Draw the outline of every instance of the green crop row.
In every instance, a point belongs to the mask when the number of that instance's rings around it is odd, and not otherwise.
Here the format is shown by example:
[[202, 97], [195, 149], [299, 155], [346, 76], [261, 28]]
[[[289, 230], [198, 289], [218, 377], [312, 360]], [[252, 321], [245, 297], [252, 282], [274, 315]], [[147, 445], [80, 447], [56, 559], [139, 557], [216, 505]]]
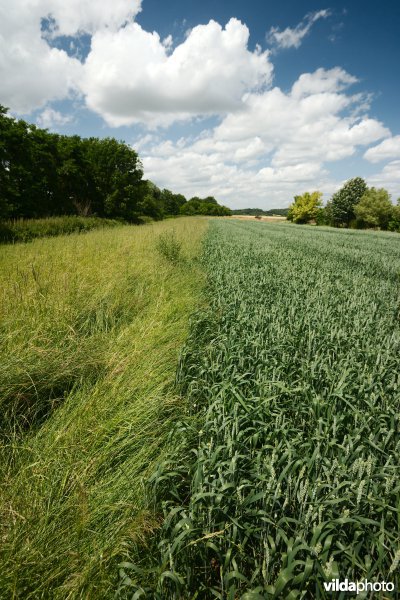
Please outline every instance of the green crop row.
[[232, 222], [213, 222], [203, 251], [208, 275], [208, 307], [194, 315], [190, 337], [182, 353], [178, 373], [178, 384], [188, 399], [188, 408], [170, 440], [171, 456], [151, 477], [149, 491], [163, 517], [163, 526], [154, 549], [153, 566], [146, 555], [143, 561], [121, 566], [121, 597], [254, 599], [277, 598], [329, 598], [323, 583], [334, 578], [393, 582], [397, 586], [400, 540], [399, 502], [400, 402], [399, 339], [400, 243], [394, 234], [292, 228], [285, 225]]

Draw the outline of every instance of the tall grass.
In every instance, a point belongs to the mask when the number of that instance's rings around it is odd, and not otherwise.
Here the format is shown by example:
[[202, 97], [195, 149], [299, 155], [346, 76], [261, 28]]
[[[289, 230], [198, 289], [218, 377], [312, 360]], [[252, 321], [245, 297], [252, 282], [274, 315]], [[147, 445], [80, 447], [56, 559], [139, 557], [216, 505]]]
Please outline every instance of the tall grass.
[[229, 221], [213, 223], [205, 245], [209, 307], [198, 312], [180, 362], [177, 381], [188, 398], [189, 417], [183, 419], [171, 440], [172, 457], [160, 464], [148, 483], [163, 519], [156, 559], [150, 569], [146, 561], [123, 564], [120, 596], [131, 597], [133, 592], [161, 599], [211, 598], [252, 600], [270, 598], [328, 598], [322, 583], [333, 578], [395, 582], [397, 590], [400, 552], [400, 485], [398, 460], [400, 448], [399, 294], [400, 290], [400, 241], [391, 234], [265, 225]]
[[65, 216], [64, 216], [37, 219], [28, 219], [6, 220], [0, 221], [0, 243], [5, 243], [28, 242], [36, 238], [49, 237], [74, 233], [79, 232], [85, 232], [105, 227], [114, 227], [120, 225], [119, 221], [111, 219], [106, 219], [95, 217]]
[[[183, 409], [173, 385], [178, 353], [187, 333], [188, 315], [193, 311], [203, 279], [196, 257], [207, 222], [201, 219], [181, 219], [176, 222], [163, 222], [138, 228], [130, 226], [35, 241], [28, 245], [5, 246], [0, 249], [0, 295], [2, 316], [0, 370], [1, 391], [0, 528], [0, 598], [36, 599], [113, 598], [119, 563], [129, 548], [141, 552], [160, 523], [149, 507], [142, 482], [165, 454], [167, 436]], [[174, 228], [184, 261], [171, 263], [158, 253], [159, 238]]]

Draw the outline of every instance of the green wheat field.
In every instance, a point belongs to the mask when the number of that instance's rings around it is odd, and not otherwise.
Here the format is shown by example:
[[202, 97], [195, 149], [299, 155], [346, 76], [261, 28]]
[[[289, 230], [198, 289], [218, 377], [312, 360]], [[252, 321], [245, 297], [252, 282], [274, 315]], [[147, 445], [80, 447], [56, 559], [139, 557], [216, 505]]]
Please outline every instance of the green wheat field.
[[322, 585], [333, 578], [393, 582], [397, 590], [400, 555], [400, 369], [400, 237], [393, 233], [189, 217], [139, 226], [123, 225], [0, 247], [1, 354], [0, 363], [0, 599], [221, 599], [232, 600], [333, 598]]

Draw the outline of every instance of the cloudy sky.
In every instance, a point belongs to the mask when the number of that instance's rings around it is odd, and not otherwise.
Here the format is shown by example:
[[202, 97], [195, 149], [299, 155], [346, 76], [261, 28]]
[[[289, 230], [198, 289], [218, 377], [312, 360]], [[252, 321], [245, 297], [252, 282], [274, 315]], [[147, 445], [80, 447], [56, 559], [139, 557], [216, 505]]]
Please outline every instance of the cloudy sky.
[[189, 196], [213, 195], [221, 202], [233, 208], [254, 207], [268, 208], [289, 206], [294, 194], [320, 189], [326, 200], [348, 177], [364, 176], [369, 184], [388, 188], [394, 202], [400, 195], [400, 35], [400, 3], [396, 0], [348, 0], [323, 3], [301, 0], [246, 0], [187, 2], [175, 0], [0, 0], [0, 103], [10, 108], [11, 113], [55, 132], [122, 139], [139, 151], [146, 176], [158, 185]]

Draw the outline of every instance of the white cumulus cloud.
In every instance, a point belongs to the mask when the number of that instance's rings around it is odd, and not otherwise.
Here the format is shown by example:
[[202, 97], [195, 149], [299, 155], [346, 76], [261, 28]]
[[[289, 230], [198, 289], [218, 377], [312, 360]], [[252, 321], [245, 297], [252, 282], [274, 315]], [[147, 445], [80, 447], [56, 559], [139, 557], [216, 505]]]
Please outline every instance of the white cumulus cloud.
[[312, 73], [303, 73], [292, 86], [292, 97], [299, 98], [309, 96], [310, 94], [327, 93], [336, 93], [341, 91], [350, 85], [358, 82], [357, 78], [351, 75], [339, 67], [337, 67], [327, 70], [320, 68]]
[[146, 32], [136, 22], [116, 32], [110, 31], [99, 31], [92, 37], [92, 48], [85, 65], [82, 88], [89, 108], [101, 114], [108, 123], [115, 126], [143, 122], [153, 125], [167, 125], [174, 121], [198, 115], [224, 114], [242, 108], [242, 94], [255, 88], [264, 86], [270, 82], [273, 69], [267, 53], [257, 49], [252, 52], [247, 47], [249, 35], [248, 28], [236, 19], [232, 18], [223, 29], [215, 20], [193, 28], [183, 42], [170, 53], [168, 45], [161, 41], [158, 34]]
[[389, 135], [389, 131], [378, 121], [367, 116], [354, 116], [358, 112], [352, 109], [365, 100], [359, 95], [352, 96], [343, 87], [356, 79], [338, 69], [327, 70], [319, 69], [315, 73], [301, 75], [288, 94], [277, 88], [248, 94], [244, 100], [244, 110], [228, 115], [210, 131], [201, 135], [196, 139], [181, 140], [174, 144], [171, 140], [144, 146], [142, 154], [146, 175], [162, 187], [175, 188], [178, 181], [180, 189], [190, 196], [210, 193], [235, 207], [246, 206], [250, 203], [265, 206], [288, 206], [294, 195], [314, 188], [331, 194], [339, 184], [330, 179], [325, 163], [342, 159], [353, 155], [359, 147], [364, 147]]
[[47, 106], [39, 115], [37, 118], [37, 122], [38, 126], [48, 129], [53, 129], [58, 127], [56, 126], [62, 126], [71, 122], [73, 118], [71, 115], [66, 115], [59, 112]]
[[141, 0], [98, 0], [94, 1], [84, 0], [40, 0], [39, 4], [42, 8], [42, 17], [51, 17], [55, 22], [55, 26], [51, 32], [53, 37], [57, 35], [71, 36], [83, 32], [92, 34], [100, 30], [105, 28], [113, 30], [117, 30], [126, 23], [130, 22], [141, 10]]
[[374, 163], [389, 159], [400, 159], [400, 134], [389, 138], [385, 140], [378, 145], [368, 149], [364, 155], [364, 158], [369, 161]]
[[247, 139], [258, 136], [268, 150], [273, 150], [272, 164], [278, 167], [287, 164], [301, 163], [305, 159], [318, 162], [338, 160], [354, 154], [357, 146], [368, 145], [391, 134], [379, 121], [365, 117], [356, 117], [342, 112], [363, 100], [359, 95], [353, 96], [343, 91], [344, 83], [350, 84], [355, 79], [342, 70], [335, 68], [330, 70], [318, 69], [315, 73], [301, 75], [287, 95], [278, 88], [255, 94], [250, 94], [246, 101], [246, 110], [240, 113], [228, 115], [216, 129], [213, 136], [218, 140], [246, 143]]
[[[105, 28], [115, 30], [133, 17], [140, 9], [140, 0], [101, 0], [95, 2], [88, 0], [15, 0], [11, 3], [4, 2], [0, 3], [0, 102], [18, 113], [28, 113], [52, 100], [62, 99], [78, 89], [83, 67], [79, 60], [68, 55], [66, 51], [50, 46], [49, 41], [57, 35], [72, 36], [85, 32], [90, 34]], [[42, 29], [42, 23], [47, 19], [51, 29]]]
[[314, 23], [319, 20], [329, 17], [331, 13], [329, 9], [325, 9], [307, 14], [301, 22], [293, 28], [288, 27], [281, 31], [278, 27], [272, 27], [267, 35], [267, 41], [272, 44], [280, 48], [299, 48], [303, 40], [309, 33]]
[[400, 160], [396, 160], [390, 162], [383, 167], [382, 171], [368, 177], [367, 180], [368, 185], [378, 188], [384, 188], [388, 190], [392, 197], [392, 201], [395, 203], [399, 198], [400, 201]]
[[[214, 194], [218, 199], [234, 206], [288, 206], [295, 194], [315, 188], [330, 194], [338, 186], [327, 171], [327, 163], [357, 155], [358, 150], [376, 144], [363, 154], [368, 161], [392, 160], [370, 180], [392, 188], [397, 183], [400, 152], [400, 136], [395, 136], [379, 121], [368, 116], [370, 97], [364, 94], [352, 94], [348, 89], [358, 79], [339, 67], [303, 73], [288, 92], [272, 86], [273, 70], [269, 51], [249, 48], [249, 31], [245, 24], [232, 17], [224, 27], [214, 21], [191, 28], [182, 42], [176, 45], [170, 34], [161, 39], [157, 32], [147, 32], [133, 19], [141, 9], [141, 0], [68, 0], [15, 0], [7, 5], [0, 4], [0, 103], [10, 107], [13, 112], [26, 113], [41, 109], [37, 122], [41, 127], [56, 128], [69, 122], [70, 116], [57, 111], [50, 103], [77, 94], [112, 127], [141, 123], [148, 127], [137, 142], [148, 177], [161, 186], [184, 192], [187, 196]], [[298, 47], [315, 22], [330, 16], [330, 10], [326, 9], [309, 14], [297, 27], [269, 31], [273, 47]], [[196, 136], [172, 140], [160, 126], [214, 115], [214, 126]], [[90, 43], [86, 61], [71, 55], [73, 49], [86, 47], [82, 34], [89, 35]], [[70, 53], [60, 49], [61, 41]]]

